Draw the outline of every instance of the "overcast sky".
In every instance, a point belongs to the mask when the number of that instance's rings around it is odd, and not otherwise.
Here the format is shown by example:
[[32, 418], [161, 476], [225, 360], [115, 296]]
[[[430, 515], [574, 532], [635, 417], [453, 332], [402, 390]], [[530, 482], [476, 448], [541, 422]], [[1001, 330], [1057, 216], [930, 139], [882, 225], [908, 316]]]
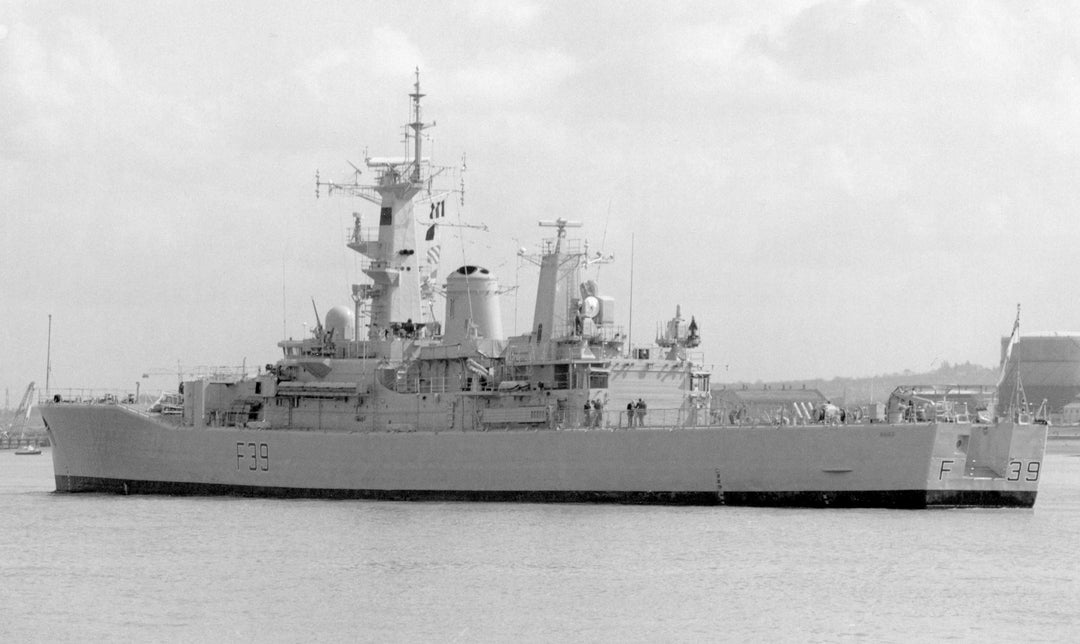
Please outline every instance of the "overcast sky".
[[492, 269], [504, 285], [522, 287], [502, 300], [507, 333], [528, 328], [537, 273], [514, 255], [546, 234], [535, 222], [561, 216], [586, 222], [580, 233], [617, 260], [599, 271], [600, 290], [614, 296], [625, 324], [629, 313], [631, 238], [634, 250], [634, 340], [647, 341], [678, 304], [697, 319], [716, 382], [872, 375], [966, 361], [997, 366], [1000, 336], [1009, 332], [1019, 301], [1025, 331], [1080, 330], [1080, 298], [1076, 297], [1080, 168], [1080, 11], [1074, 3], [743, 2], [658, 3], [518, 2], [7, 2], [0, 8], [0, 377], [15, 400], [30, 380], [44, 381], [48, 315], [52, 313], [52, 387], [132, 387], [145, 371], [214, 364], [263, 364], [279, 358], [278, 339], [303, 335], [314, 297], [321, 310], [350, 302], [348, 287], [363, 276], [344, 238], [353, 210], [373, 218], [376, 206], [349, 198], [314, 199], [314, 175], [343, 180], [364, 155], [397, 154], [415, 67], [421, 70], [434, 161], [454, 165], [467, 153], [466, 200], [449, 214], [490, 228], [445, 237], [443, 275], [466, 260]]

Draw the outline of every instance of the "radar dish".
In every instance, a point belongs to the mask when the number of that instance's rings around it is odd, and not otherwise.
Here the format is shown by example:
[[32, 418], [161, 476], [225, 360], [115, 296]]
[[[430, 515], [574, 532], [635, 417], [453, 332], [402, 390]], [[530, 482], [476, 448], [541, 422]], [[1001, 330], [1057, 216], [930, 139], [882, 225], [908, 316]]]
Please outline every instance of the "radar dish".
[[583, 301], [581, 307], [582, 316], [589, 318], [595, 318], [600, 312], [600, 301], [594, 296], [588, 296]]

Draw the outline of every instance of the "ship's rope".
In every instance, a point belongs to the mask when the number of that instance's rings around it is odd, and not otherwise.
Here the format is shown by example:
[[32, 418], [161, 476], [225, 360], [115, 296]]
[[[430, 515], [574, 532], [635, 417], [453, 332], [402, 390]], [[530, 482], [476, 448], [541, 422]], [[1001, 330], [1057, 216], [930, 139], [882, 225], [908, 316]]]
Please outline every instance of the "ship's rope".
[[[336, 245], [340, 246], [342, 262], [342, 277], [344, 281], [344, 292], [348, 293], [351, 292], [351, 285], [352, 281], [350, 277], [350, 273], [348, 263], [348, 258], [347, 245], [339, 243]], [[343, 219], [341, 209], [338, 209], [338, 219], [339, 221], [338, 232], [345, 230], [343, 223]], [[359, 320], [355, 320], [353, 324], [359, 324]], [[358, 255], [357, 253], [352, 253], [354, 257]]]
[[[602, 238], [600, 252], [602, 256], [606, 246], [606, 239], [611, 212], [612, 200], [609, 196], [609, 200]], [[596, 281], [600, 282], [600, 272], [604, 263], [605, 262], [599, 262], [596, 271]]]
[[[469, 265], [467, 259], [465, 247], [465, 230], [463, 216], [464, 205], [459, 205], [457, 209], [457, 218], [458, 230], [461, 231], [458, 236], [462, 257], [462, 268]], [[469, 324], [475, 324], [475, 318], [472, 304], [471, 289], [471, 278], [470, 271], [466, 270], [464, 273], [466, 285], [466, 291], [467, 295], [466, 300], [468, 304], [468, 320]], [[466, 327], [466, 337], [468, 337], [469, 327]]]

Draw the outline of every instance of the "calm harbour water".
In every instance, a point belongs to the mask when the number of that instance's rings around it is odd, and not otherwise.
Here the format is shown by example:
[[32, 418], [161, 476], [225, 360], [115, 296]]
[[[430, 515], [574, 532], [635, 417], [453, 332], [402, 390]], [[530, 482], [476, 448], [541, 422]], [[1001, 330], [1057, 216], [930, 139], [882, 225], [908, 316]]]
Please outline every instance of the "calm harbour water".
[[1077, 641], [1080, 623], [1080, 442], [1052, 443], [1035, 509], [902, 511], [385, 502], [81, 495], [54, 495], [51, 456], [23, 457], [0, 451], [0, 584], [0, 641], [603, 641]]

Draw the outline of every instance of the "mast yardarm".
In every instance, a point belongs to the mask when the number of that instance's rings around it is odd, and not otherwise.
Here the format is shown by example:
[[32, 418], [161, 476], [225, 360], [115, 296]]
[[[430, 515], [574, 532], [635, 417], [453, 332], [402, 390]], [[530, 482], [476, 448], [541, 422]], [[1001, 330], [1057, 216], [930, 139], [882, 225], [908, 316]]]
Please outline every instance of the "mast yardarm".
[[414, 160], [411, 180], [415, 183], [419, 183], [421, 179], [421, 169], [422, 149], [421, 132], [429, 126], [421, 121], [421, 114], [420, 99], [425, 96], [420, 90], [419, 71], [418, 66], [415, 71], [416, 79], [414, 85], [414, 92], [410, 94], [413, 102], [413, 121], [407, 125], [413, 130], [414, 148]]

